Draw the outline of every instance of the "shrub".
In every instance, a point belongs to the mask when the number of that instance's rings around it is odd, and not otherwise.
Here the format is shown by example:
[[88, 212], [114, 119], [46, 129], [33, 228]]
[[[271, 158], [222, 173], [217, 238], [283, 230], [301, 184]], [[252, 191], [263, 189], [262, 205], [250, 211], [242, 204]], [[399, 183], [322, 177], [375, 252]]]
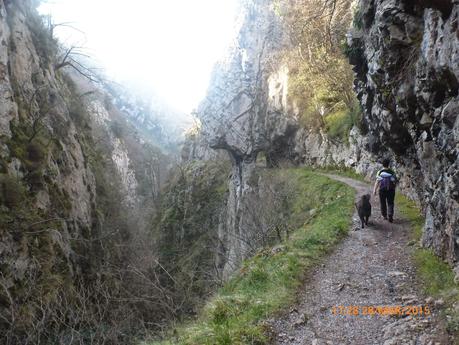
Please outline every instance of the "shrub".
[[90, 127], [89, 122], [89, 118], [88, 116], [86, 107], [82, 100], [75, 96], [72, 96], [69, 106], [69, 114], [72, 119], [78, 127], [83, 128], [87, 127], [86, 128]]
[[325, 128], [329, 137], [333, 139], [347, 140], [349, 132], [352, 127], [352, 120], [347, 110], [343, 109], [330, 114], [325, 117]]
[[349, 133], [353, 126], [358, 126], [356, 127], [361, 128], [361, 117], [362, 113], [361, 108], [359, 103], [355, 100], [354, 104], [350, 108], [344, 107], [332, 113], [325, 116], [324, 120], [325, 124], [325, 128], [329, 137], [333, 139], [336, 139], [347, 142], [349, 138]]
[[124, 130], [123, 126], [120, 122], [116, 121], [112, 121], [114, 122], [111, 122], [110, 127], [111, 130], [115, 136], [117, 138], [121, 139], [123, 136]]

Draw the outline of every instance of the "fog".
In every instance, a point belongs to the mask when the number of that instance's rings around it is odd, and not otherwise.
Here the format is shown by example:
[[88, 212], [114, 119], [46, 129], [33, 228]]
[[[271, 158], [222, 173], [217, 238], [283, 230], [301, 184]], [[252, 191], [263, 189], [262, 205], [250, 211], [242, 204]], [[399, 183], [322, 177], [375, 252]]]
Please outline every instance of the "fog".
[[87, 53], [105, 68], [107, 75], [117, 81], [142, 89], [145, 93], [154, 92], [168, 104], [178, 110], [189, 113], [204, 96], [214, 63], [224, 56], [234, 36], [234, 20], [237, 0], [132, 0], [128, 2], [117, 0], [52, 0], [43, 2], [39, 9], [41, 14], [50, 14], [55, 23], [66, 23], [56, 27], [55, 32], [60, 41], [69, 46], [82, 46]]

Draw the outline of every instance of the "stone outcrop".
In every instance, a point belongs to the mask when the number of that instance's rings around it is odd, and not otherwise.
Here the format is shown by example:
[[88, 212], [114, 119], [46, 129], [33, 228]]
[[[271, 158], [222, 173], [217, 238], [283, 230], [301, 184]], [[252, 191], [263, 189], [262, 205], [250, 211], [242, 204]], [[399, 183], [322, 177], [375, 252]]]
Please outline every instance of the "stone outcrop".
[[370, 143], [365, 149], [377, 155], [394, 155], [405, 176], [411, 182], [410, 189], [422, 205], [426, 215], [426, 223], [423, 238], [423, 244], [434, 249], [436, 253], [454, 263], [459, 257], [459, 122], [458, 118], [459, 102], [459, 32], [458, 25], [459, 5], [457, 1], [379, 1], [363, 0], [359, 3], [355, 26], [349, 40], [351, 49], [350, 60], [356, 72], [356, 88], [362, 105]]
[[256, 227], [244, 214], [249, 207], [251, 196], [254, 191], [250, 182], [256, 163], [257, 155], [264, 151], [271, 160], [282, 156], [278, 150], [285, 147], [284, 140], [290, 140], [296, 128], [294, 121], [289, 116], [285, 97], [288, 77], [285, 69], [276, 62], [275, 55], [286, 42], [279, 19], [274, 12], [269, 0], [254, 0], [246, 4], [241, 15], [241, 24], [236, 43], [226, 60], [217, 65], [214, 71], [206, 100], [199, 106], [197, 114], [202, 123], [201, 135], [205, 138], [205, 144], [214, 149], [226, 150], [229, 154], [232, 162], [232, 172], [230, 183], [226, 222], [219, 234], [222, 244], [223, 275], [228, 276], [239, 264], [242, 260], [252, 254], [256, 244]]
[[[170, 160], [154, 145], [159, 142], [171, 145], [171, 141], [160, 137], [164, 132], [145, 129], [148, 116], [144, 111], [140, 126], [133, 118], [134, 107], [122, 107], [127, 103], [120, 94], [115, 94], [104, 85], [92, 83], [73, 68], [59, 66], [65, 50], [52, 38], [52, 33], [35, 11], [33, 1], [0, 1], [0, 272], [0, 338], [7, 343], [37, 343], [43, 337], [52, 342], [63, 326], [55, 311], [74, 326], [81, 321], [68, 313], [81, 307], [82, 297], [87, 293], [96, 296], [96, 288], [111, 284], [110, 293], [119, 294], [124, 283], [120, 272], [124, 264], [149, 269], [153, 265], [150, 220], [161, 185], [167, 176]], [[93, 304], [78, 313], [86, 317], [85, 322], [96, 323]], [[127, 320], [126, 315], [118, 314], [123, 323]], [[125, 288], [134, 284], [135, 279], [130, 279]], [[148, 135], [158, 133], [156, 138]]]

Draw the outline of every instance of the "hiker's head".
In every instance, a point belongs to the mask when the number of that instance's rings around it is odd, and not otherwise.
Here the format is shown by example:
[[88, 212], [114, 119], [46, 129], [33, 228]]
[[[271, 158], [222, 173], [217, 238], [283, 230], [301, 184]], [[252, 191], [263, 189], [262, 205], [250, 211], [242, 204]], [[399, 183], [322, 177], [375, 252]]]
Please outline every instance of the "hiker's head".
[[388, 168], [390, 165], [390, 161], [391, 163], [390, 159], [387, 159], [387, 158], [383, 160], [382, 163], [382, 164], [384, 168]]

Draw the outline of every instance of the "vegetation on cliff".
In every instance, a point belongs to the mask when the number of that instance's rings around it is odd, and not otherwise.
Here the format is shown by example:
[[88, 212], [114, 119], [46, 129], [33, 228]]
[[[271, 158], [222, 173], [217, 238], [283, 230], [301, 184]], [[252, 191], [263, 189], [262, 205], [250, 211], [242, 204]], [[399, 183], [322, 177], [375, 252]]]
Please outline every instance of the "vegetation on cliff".
[[351, 0], [328, 1], [318, 0], [304, 0], [300, 1], [278, 1], [278, 13], [284, 22], [290, 37], [292, 48], [286, 52], [284, 59], [289, 69], [289, 93], [296, 105], [300, 110], [300, 123], [307, 128], [324, 128], [331, 138], [346, 141], [350, 130], [354, 125], [359, 125], [361, 113], [353, 88], [354, 75], [343, 47], [347, 47], [346, 36], [353, 20], [353, 9]]
[[[2, 74], [0, 85], [12, 106], [8, 114], [2, 102], [2, 117], [11, 117], [0, 137], [0, 337], [2, 344], [111, 343], [129, 343], [137, 335], [155, 327], [154, 323], [164, 316], [157, 304], [161, 297], [156, 286], [145, 281], [156, 276], [156, 262], [153, 257], [150, 227], [144, 224], [152, 211], [166, 168], [170, 161], [145, 137], [138, 136], [136, 129], [112, 103], [99, 86], [92, 84], [89, 75], [83, 76], [74, 68], [59, 65], [63, 49], [53, 36], [53, 25], [46, 25], [29, 1], [10, 1], [1, 8], [0, 24], [5, 26], [0, 35], [9, 34], [4, 41], [8, 67], [0, 63]], [[133, 179], [137, 179], [125, 189], [127, 178]], [[114, 127], [121, 121], [122, 131]], [[142, 203], [141, 211], [136, 203]]]
[[169, 311], [168, 319], [179, 319], [185, 315], [195, 313], [195, 309], [220, 282], [215, 268], [216, 252], [218, 248], [218, 228], [225, 220], [224, 215], [228, 190], [229, 162], [207, 161], [209, 162], [191, 161], [176, 168], [174, 173], [163, 190], [157, 211], [152, 223], [152, 232], [155, 239], [158, 262], [162, 269], [161, 276], [162, 285], [167, 294], [167, 298], [163, 301]]
[[239, 271], [208, 301], [196, 320], [177, 328], [171, 338], [157, 344], [229, 344], [268, 344], [269, 337], [263, 324], [267, 318], [283, 308], [294, 300], [296, 289], [301, 285], [305, 272], [315, 264], [348, 230], [353, 209], [354, 193], [353, 189], [338, 182], [304, 169], [275, 170], [275, 172], [296, 185], [298, 191], [294, 195], [290, 206], [289, 221], [296, 230], [278, 246], [261, 248], [254, 257], [245, 261]]

